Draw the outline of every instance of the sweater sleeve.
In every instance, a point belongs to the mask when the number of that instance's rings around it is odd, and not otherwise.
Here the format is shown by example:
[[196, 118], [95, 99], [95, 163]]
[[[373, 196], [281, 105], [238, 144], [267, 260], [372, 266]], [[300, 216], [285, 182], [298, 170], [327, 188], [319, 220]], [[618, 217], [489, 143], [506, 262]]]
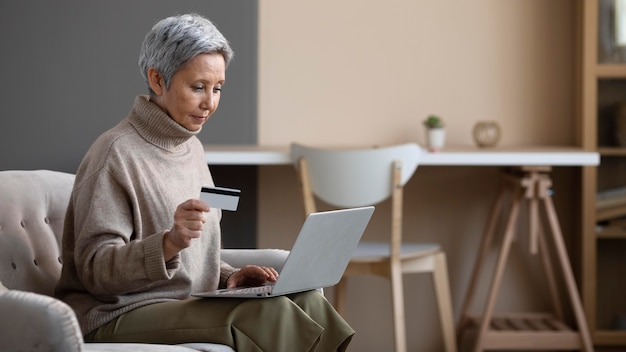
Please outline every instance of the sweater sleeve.
[[177, 254], [171, 259], [164, 264], [163, 239], [167, 231], [164, 231], [148, 237], [144, 240], [145, 244], [144, 251], [144, 263], [147, 277], [153, 281], [162, 280], [164, 276], [168, 279], [172, 278], [175, 272], [180, 266], [180, 254]]
[[228, 278], [234, 273], [240, 270], [240, 269], [232, 267], [232, 266], [227, 263], [223, 261], [221, 261], [220, 268], [220, 278], [219, 287], [221, 288], [225, 288]]
[[75, 190], [74, 205], [75, 216], [74, 225], [74, 233], [76, 245], [74, 254], [78, 273], [85, 288], [94, 295], [118, 295], [147, 290], [157, 282], [170, 279], [179, 267], [179, 258], [175, 257], [166, 264], [162, 244], [165, 231], [152, 234], [137, 233], [136, 222], [133, 217], [132, 202], [128, 198], [129, 196], [116, 181], [111, 179], [106, 171], [102, 171], [99, 175], [95, 175]]

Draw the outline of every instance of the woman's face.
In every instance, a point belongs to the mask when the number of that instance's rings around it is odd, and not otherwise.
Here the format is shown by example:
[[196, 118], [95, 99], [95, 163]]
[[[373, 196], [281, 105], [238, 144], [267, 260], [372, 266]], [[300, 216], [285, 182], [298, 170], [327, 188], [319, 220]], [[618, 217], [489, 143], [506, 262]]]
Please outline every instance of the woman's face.
[[150, 85], [156, 96], [150, 99], [180, 125], [192, 131], [200, 130], [202, 126], [215, 111], [219, 104], [221, 89], [225, 81], [225, 61], [222, 55], [218, 53], [200, 54], [183, 65], [172, 77], [169, 88], [166, 88], [161, 75], [151, 67], [148, 72]]

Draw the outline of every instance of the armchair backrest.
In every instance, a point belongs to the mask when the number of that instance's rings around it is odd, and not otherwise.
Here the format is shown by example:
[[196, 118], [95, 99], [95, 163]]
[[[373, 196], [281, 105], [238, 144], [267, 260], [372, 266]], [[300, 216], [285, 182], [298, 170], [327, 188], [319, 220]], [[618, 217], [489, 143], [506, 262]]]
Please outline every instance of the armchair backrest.
[[57, 171], [43, 170], [22, 171], [12, 170], [8, 171], [0, 171], [0, 282], [10, 289], [29, 291], [52, 296], [54, 286], [60, 275], [61, 269], [61, 242], [64, 219], [74, 181], [74, 175]]

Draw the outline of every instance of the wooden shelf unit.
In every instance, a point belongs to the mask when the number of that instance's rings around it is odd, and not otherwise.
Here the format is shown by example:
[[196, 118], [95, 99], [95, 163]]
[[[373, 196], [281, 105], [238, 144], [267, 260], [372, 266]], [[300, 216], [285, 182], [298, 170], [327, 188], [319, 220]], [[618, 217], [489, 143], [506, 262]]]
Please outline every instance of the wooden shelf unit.
[[582, 173], [582, 252], [581, 289], [583, 305], [585, 310], [593, 342], [598, 346], [626, 346], [626, 329], [615, 322], [620, 318], [626, 316], [626, 286], [623, 282], [626, 274], [626, 228], [605, 223], [614, 218], [622, 218], [626, 213], [626, 204], [604, 209], [596, 209], [596, 196], [599, 191], [626, 186], [626, 148], [617, 146], [610, 138], [611, 126], [609, 104], [616, 99], [626, 104], [626, 63], [600, 63], [599, 41], [600, 27], [607, 24], [599, 19], [603, 15], [600, 7], [603, 0], [578, 0], [579, 48], [579, 103], [578, 107], [580, 144], [585, 150], [598, 151], [601, 155], [601, 164], [597, 167], [584, 167]]
[[599, 78], [626, 78], [626, 66], [621, 64], [598, 64], [595, 69], [596, 75]]

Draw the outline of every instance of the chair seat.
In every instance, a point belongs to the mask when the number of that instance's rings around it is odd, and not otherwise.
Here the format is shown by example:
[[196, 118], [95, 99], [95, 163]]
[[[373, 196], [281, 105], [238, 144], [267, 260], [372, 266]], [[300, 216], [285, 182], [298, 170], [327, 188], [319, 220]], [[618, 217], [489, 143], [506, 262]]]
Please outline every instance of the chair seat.
[[[390, 242], [369, 242], [361, 241], [358, 245], [350, 261], [361, 262], [366, 262], [379, 261], [387, 259], [390, 257]], [[401, 259], [406, 259], [430, 255], [439, 252], [441, 249], [439, 244], [433, 243], [403, 243], [401, 246]]]

